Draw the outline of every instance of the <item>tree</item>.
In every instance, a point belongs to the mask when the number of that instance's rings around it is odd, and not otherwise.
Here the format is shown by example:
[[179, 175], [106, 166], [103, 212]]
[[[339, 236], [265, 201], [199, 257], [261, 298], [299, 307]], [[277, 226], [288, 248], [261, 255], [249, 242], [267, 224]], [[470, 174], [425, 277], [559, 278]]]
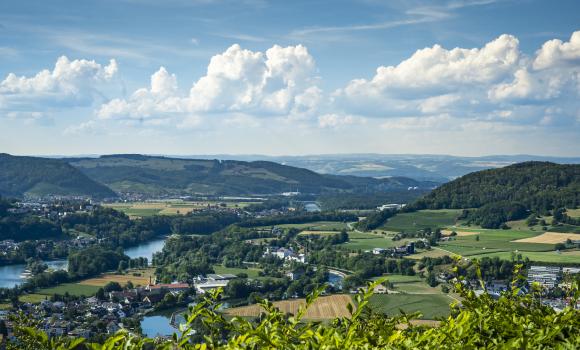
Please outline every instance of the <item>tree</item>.
[[105, 300], [105, 290], [103, 288], [99, 288], [96, 293], [95, 296], [97, 299], [101, 300]]
[[121, 285], [117, 282], [111, 281], [112, 282], [108, 282], [103, 288], [105, 292], [122, 291], [122, 289]]

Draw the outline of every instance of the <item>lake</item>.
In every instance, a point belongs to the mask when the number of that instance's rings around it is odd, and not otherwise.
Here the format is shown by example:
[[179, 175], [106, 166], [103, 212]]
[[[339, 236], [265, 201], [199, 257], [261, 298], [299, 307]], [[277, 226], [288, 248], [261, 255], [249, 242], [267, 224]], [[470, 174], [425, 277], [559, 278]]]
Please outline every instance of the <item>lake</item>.
[[[15, 265], [0, 266], [0, 288], [12, 288], [17, 285], [23, 283], [26, 279], [19, 277], [24, 271], [27, 265], [23, 264], [17, 264]], [[68, 261], [63, 259], [60, 260], [46, 261], [45, 262], [50, 269], [59, 270], [66, 270], [68, 267]]]
[[125, 250], [125, 254], [132, 259], [142, 257], [144, 257], [148, 259], [149, 264], [151, 264], [153, 255], [156, 251], [157, 252], [161, 251], [165, 243], [166, 238], [160, 238], [144, 243], [143, 243]]

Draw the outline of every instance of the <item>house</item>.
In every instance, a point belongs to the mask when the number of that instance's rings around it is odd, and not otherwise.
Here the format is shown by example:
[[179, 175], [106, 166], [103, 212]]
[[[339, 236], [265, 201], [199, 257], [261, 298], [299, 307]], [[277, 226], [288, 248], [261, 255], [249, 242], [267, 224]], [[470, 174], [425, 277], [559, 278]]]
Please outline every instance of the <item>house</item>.
[[222, 280], [212, 281], [208, 280], [208, 281], [201, 283], [197, 283], [195, 284], [195, 288], [198, 293], [203, 294], [207, 292], [208, 291], [218, 288], [223, 288], [227, 286], [229, 282], [229, 280]]
[[237, 278], [237, 276], [232, 274], [208, 274], [207, 276], [207, 280], [210, 281], [224, 281], [233, 279]]
[[113, 334], [120, 330], [121, 328], [116, 322], [112, 321], [106, 325], [107, 333], [109, 334]]
[[83, 338], [87, 339], [91, 337], [91, 331], [83, 328], [78, 328], [68, 332], [68, 334], [69, 336], [79, 338]]
[[385, 252], [387, 250], [383, 248], [373, 248], [372, 253], [375, 255], [379, 255]]
[[154, 304], [159, 302], [164, 298], [164, 294], [162, 293], [150, 293], [144, 297], [142, 301], [145, 307], [150, 307]]
[[377, 294], [387, 294], [388, 292], [387, 287], [386, 287], [381, 284], [380, 284], [374, 287], [374, 293]]
[[290, 280], [294, 281], [295, 280], [299, 279], [304, 275], [304, 271], [291, 271], [287, 273], [286, 272], [286, 276], [290, 278]]

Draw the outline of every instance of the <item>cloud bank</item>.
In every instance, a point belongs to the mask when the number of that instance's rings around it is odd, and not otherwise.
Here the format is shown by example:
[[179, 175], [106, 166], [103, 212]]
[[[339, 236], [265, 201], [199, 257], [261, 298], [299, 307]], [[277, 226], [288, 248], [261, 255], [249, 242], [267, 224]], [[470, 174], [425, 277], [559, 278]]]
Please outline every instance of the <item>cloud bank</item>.
[[0, 111], [14, 119], [24, 115], [37, 120], [42, 113], [60, 108], [89, 107], [93, 110], [92, 116], [66, 129], [73, 133], [88, 132], [97, 128], [104, 130], [110, 125], [151, 126], [188, 130], [205, 127], [238, 127], [259, 128], [273, 120], [288, 128], [296, 125], [316, 129], [338, 129], [379, 125], [385, 130], [481, 128], [491, 130], [512, 130], [553, 127], [580, 128], [580, 30], [573, 33], [568, 41], [548, 40], [532, 56], [521, 53], [519, 39], [505, 33], [478, 48], [446, 48], [436, 44], [417, 51], [396, 65], [378, 67], [372, 76], [354, 78], [344, 86], [327, 92], [323, 91], [315, 60], [306, 47], [301, 45], [283, 47], [276, 45], [262, 52], [245, 49], [237, 44], [212, 57], [203, 76], [188, 81], [161, 67], [151, 75], [149, 85], [135, 90], [126, 97], [119, 95], [106, 96], [118, 82], [119, 69], [114, 58], [106, 64], [88, 60], [70, 60], [64, 56], [59, 58], [52, 70], [43, 70], [29, 77], [9, 73], [0, 83]]

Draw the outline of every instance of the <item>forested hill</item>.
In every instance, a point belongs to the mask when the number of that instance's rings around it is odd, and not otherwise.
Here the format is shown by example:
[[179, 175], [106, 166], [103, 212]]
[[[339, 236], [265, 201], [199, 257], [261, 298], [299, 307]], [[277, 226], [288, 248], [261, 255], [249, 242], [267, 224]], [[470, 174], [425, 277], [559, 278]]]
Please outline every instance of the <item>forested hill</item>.
[[517, 204], [537, 213], [542, 213], [555, 208], [565, 207], [572, 208], [580, 206], [580, 165], [564, 165], [547, 162], [524, 162], [501, 168], [481, 171], [469, 174], [441, 186], [416, 202], [413, 206], [418, 209], [467, 208], [477, 208], [498, 203]]
[[86, 196], [97, 198], [115, 197], [116, 195], [111, 189], [91, 179], [77, 169], [62, 160], [35, 157], [13, 156], [6, 154], [0, 154], [0, 195], [8, 197], [40, 196], [54, 195], [71, 196]]
[[343, 176], [322, 175], [309, 170], [265, 161], [244, 162], [246, 161], [185, 159], [138, 155], [109, 155], [96, 158], [83, 158], [65, 159], [72, 165], [93, 179], [108, 186], [118, 192], [141, 193], [151, 195], [182, 194], [208, 194], [231, 195], [264, 194], [298, 191], [304, 193], [345, 192], [365, 192], [399, 190], [414, 187], [425, 190], [435, 187], [434, 183], [417, 181], [405, 178], [396, 178], [380, 179]]

